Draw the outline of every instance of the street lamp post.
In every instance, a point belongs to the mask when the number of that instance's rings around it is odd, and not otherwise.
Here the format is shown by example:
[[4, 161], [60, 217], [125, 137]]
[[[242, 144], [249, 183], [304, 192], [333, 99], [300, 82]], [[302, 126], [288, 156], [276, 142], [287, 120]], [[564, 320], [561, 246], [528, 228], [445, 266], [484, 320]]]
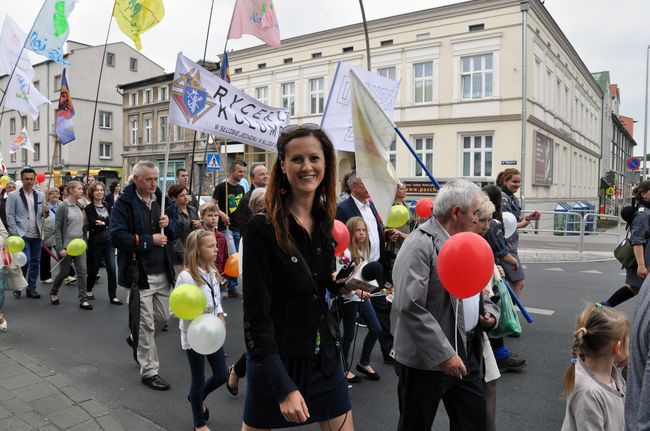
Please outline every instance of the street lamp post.
[[644, 133], [643, 156], [642, 174], [642, 178], [644, 181], [647, 173], [646, 169], [647, 159], [647, 147], [648, 125], [648, 83], [650, 64], [650, 45], [648, 45], [647, 50], [646, 68], [645, 85], [645, 100], [644, 123]]

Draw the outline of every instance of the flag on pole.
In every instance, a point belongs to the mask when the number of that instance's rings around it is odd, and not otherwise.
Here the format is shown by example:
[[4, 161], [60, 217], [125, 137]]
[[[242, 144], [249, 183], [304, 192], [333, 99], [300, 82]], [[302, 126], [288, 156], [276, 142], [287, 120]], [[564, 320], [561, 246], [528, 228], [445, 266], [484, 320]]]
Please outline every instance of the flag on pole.
[[225, 50], [221, 60], [220, 73], [220, 78], [225, 81], [229, 83], [230, 83], [230, 71], [229, 64], [228, 55], [226, 51]]
[[69, 26], [68, 17], [76, 5], [77, 0], [46, 0], [38, 16], [35, 21], [27, 43], [26, 48], [51, 60], [63, 64], [70, 64], [64, 58], [64, 53], [63, 46], [69, 34]]
[[249, 34], [256, 37], [268, 45], [277, 48], [281, 47], [281, 40], [278, 21], [272, 0], [236, 0], [236, 2], [227, 39], [237, 39], [241, 38], [243, 34]]
[[75, 114], [71, 96], [66, 77], [66, 69], [64, 69], [61, 78], [61, 84], [59, 102], [56, 117], [56, 134], [60, 141], [64, 145], [76, 139], [73, 127], [72, 118]]
[[7, 92], [5, 102], [5, 107], [13, 109], [30, 115], [35, 122], [39, 115], [38, 106], [51, 102], [37, 90], [32, 83], [32, 78], [23, 70], [17, 68], [12, 76], [7, 88]]
[[387, 220], [390, 209], [394, 201], [396, 191], [399, 180], [389, 159], [388, 153], [391, 143], [395, 138], [395, 126], [355, 72], [353, 69], [350, 74], [352, 117], [355, 145], [355, 157], [358, 176], [364, 183], [382, 220]]
[[[0, 36], [0, 75], [10, 75], [13, 71], [22, 49], [26, 41], [27, 35], [16, 23], [11, 17], [7, 15], [4, 22]], [[33, 77], [34, 72], [29, 59], [24, 52], [20, 57], [17, 68], [23, 70], [28, 76]]]
[[[2, 155], [0, 152], [0, 169], [2, 174], [5, 174], [6, 172], [6, 166]], [[0, 146], [1, 148], [1, 144]]]
[[142, 50], [140, 35], [160, 22], [166, 14], [162, 0], [115, 0], [113, 14], [120, 29], [126, 36], [133, 40], [138, 51]]
[[19, 135], [15, 138], [10, 146], [10, 153], [15, 153], [22, 149], [32, 151], [30, 152], [35, 152], [30, 139], [27, 134], [26, 128], [23, 128]]

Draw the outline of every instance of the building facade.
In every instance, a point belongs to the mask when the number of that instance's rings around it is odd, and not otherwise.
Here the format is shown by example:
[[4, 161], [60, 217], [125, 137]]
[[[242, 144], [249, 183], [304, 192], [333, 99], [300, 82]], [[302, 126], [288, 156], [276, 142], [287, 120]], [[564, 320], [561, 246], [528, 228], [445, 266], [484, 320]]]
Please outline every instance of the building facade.
[[[83, 175], [87, 172], [94, 107], [101, 62], [104, 61], [96, 115], [92, 149], [90, 156], [91, 173], [106, 182], [123, 176], [121, 156], [122, 152], [123, 122], [122, 108], [123, 96], [117, 91], [118, 84], [162, 74], [163, 68], [123, 42], [107, 44], [106, 55], [102, 60], [104, 46], [94, 46], [68, 41], [68, 53], [66, 58], [71, 64], [66, 67], [66, 75], [75, 112], [73, 120], [76, 139], [62, 147], [57, 143], [54, 131], [55, 117], [58, 102], [63, 66], [48, 60], [34, 65], [34, 85], [53, 103], [39, 107], [39, 119], [33, 122], [31, 117], [12, 110], [5, 112], [0, 132], [3, 144], [2, 150], [9, 174], [13, 175], [26, 165], [33, 167], [37, 172], [46, 172], [51, 164], [56, 179]], [[24, 126], [35, 148], [35, 153], [24, 151], [9, 155], [9, 145]], [[5, 87], [8, 78], [6, 74], [0, 81], [0, 86]]]

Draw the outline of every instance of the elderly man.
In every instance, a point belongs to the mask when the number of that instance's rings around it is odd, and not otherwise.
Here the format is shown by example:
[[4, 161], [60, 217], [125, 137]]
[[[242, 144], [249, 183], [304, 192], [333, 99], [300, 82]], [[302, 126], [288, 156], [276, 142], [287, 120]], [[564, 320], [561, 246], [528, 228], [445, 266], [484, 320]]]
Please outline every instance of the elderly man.
[[126, 341], [134, 350], [134, 355], [141, 368], [141, 382], [155, 390], [168, 390], [170, 385], [159, 376], [159, 360], [154, 337], [159, 334], [169, 319], [169, 296], [174, 279], [172, 239], [175, 237], [174, 226], [170, 226], [168, 218], [161, 209], [162, 194], [157, 186], [159, 173], [155, 163], [148, 161], [140, 161], [133, 167], [133, 182], [126, 187], [112, 209], [110, 228], [110, 239], [113, 246], [118, 249], [119, 284], [130, 290], [129, 301], [129, 320], [132, 334]]
[[[452, 180], [443, 186], [435, 201], [433, 217], [408, 236], [396, 258], [393, 275], [395, 294], [391, 316], [394, 320], [394, 354], [396, 371], [399, 377], [398, 392], [400, 415], [398, 431], [429, 431], [434, 421], [438, 405], [442, 398], [449, 418], [451, 430], [486, 430], [486, 415], [485, 392], [482, 374], [482, 330], [493, 328], [499, 315], [498, 308], [488, 299], [479, 294], [471, 298], [460, 300], [451, 296], [443, 287], [437, 275], [437, 255], [448, 237], [469, 230], [476, 218], [480, 188], [466, 180]], [[473, 263], [467, 262], [469, 270]]]
[[265, 188], [268, 186], [269, 176], [268, 171], [265, 165], [260, 163], [253, 166], [250, 171], [251, 187], [249, 191], [245, 193], [239, 206], [240, 218], [240, 228], [242, 235], [243, 235], [246, 224], [254, 214], [249, 205], [253, 191], [258, 188]]

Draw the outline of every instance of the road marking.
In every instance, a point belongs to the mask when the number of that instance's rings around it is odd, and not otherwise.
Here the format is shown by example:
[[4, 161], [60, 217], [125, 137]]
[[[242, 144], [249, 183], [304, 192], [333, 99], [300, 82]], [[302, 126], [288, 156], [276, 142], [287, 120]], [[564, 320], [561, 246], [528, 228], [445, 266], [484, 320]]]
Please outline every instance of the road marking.
[[602, 272], [597, 270], [586, 270], [584, 271], [580, 271], [581, 273], [592, 274], [602, 274]]
[[526, 307], [526, 309], [529, 313], [533, 314], [537, 314], [549, 316], [551, 316], [556, 312], [553, 310], [542, 309], [530, 307]]
[[564, 269], [557, 267], [555, 268], [546, 268], [543, 270], [547, 271], [562, 272], [564, 272]]

